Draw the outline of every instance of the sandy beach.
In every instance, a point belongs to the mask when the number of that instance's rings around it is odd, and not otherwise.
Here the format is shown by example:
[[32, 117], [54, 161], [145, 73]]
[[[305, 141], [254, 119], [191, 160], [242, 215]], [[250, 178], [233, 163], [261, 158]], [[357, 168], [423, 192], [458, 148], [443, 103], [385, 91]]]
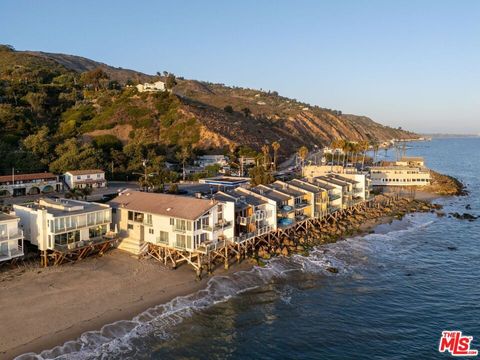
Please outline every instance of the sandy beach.
[[[210, 277], [206, 276], [200, 281], [195, 281], [195, 274], [189, 266], [181, 266], [176, 270], [166, 269], [153, 260], [138, 260], [119, 250], [114, 250], [99, 258], [90, 258], [72, 265], [64, 265], [59, 267], [5, 270], [0, 273], [0, 316], [2, 325], [0, 329], [0, 358], [7, 359], [29, 352], [40, 352], [76, 338], [86, 331], [97, 330], [106, 324], [125, 319], [130, 319], [147, 309], [156, 305], [165, 303], [176, 297], [190, 294], [205, 286]], [[246, 261], [239, 265], [232, 266], [228, 272], [244, 270], [252, 266], [250, 262]], [[215, 275], [227, 273], [220, 267], [215, 270]]]
[[[114, 250], [101, 257], [88, 258], [78, 263], [46, 268], [35, 267], [31, 268], [2, 269], [0, 273], [0, 316], [2, 323], [0, 330], [0, 357], [7, 359], [29, 352], [37, 353], [75, 339], [87, 331], [98, 330], [104, 325], [120, 320], [127, 320], [154, 306], [166, 303], [178, 296], [188, 295], [204, 287], [211, 277], [206, 275], [201, 281], [195, 281], [195, 274], [191, 267], [183, 265], [176, 270], [167, 269], [152, 259], [139, 260], [120, 250]], [[371, 232], [377, 225], [390, 222], [393, 218], [391, 215], [378, 218], [367, 219], [357, 229], [356, 235]], [[252, 268], [252, 261], [245, 260], [240, 264], [235, 264], [226, 272], [221, 265], [216, 268], [213, 276]], [[425, 200], [432, 200], [439, 197], [428, 193], [417, 193], [416, 197]]]

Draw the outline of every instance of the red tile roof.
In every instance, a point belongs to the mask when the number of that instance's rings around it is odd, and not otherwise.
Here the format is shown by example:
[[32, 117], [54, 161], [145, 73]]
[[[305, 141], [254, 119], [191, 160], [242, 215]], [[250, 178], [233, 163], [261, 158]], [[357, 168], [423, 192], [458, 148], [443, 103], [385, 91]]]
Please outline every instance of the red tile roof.
[[[28, 181], [44, 179], [57, 179], [57, 176], [51, 173], [33, 173], [29, 174], [15, 174], [14, 176], [14, 180], [17, 181]], [[8, 182], [12, 182], [12, 175], [3, 175], [5, 176], [0, 176], [0, 183]]]

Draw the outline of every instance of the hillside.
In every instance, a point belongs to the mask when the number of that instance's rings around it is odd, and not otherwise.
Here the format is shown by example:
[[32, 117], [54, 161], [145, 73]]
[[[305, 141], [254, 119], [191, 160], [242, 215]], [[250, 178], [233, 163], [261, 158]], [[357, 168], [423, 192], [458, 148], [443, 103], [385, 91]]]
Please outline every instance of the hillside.
[[7, 46], [0, 46], [0, 125], [4, 131], [0, 136], [0, 155], [3, 161], [0, 167], [0, 173], [8, 173], [14, 166], [21, 171], [47, 170], [60, 171], [70, 167], [113, 166], [118, 173], [126, 174], [141, 168], [142, 158], [150, 158], [152, 163], [160, 164], [165, 160], [191, 162], [195, 155], [206, 152], [243, 152], [259, 151], [263, 144], [278, 141], [281, 145], [280, 156], [290, 155], [301, 146], [327, 145], [334, 139], [382, 141], [394, 138], [412, 138], [415, 134], [383, 126], [365, 117], [343, 114], [339, 111], [322, 108], [284, 97], [275, 92], [266, 92], [178, 78], [172, 92], [138, 93], [136, 89], [124, 85], [156, 80], [165, 80], [165, 76], [153, 76], [130, 70], [112, 67], [86, 58], [71, 55], [17, 51]]

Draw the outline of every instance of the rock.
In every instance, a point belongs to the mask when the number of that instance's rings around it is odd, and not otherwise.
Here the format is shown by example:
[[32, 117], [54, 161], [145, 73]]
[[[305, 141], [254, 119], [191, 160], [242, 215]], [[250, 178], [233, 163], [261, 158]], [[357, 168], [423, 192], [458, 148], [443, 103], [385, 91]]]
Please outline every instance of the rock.
[[336, 273], [334, 274], [338, 273], [338, 268], [334, 267], [327, 267], [326, 270], [327, 271], [331, 273]]
[[435, 213], [436, 213], [437, 217], [443, 217], [445, 216], [445, 212], [437, 210]]
[[281, 252], [282, 255], [284, 256], [288, 256], [289, 254], [289, 252], [286, 246], [284, 246]]
[[468, 203], [465, 207], [465, 209], [470, 210], [471, 210], [471, 205], [469, 204]]
[[479, 217], [468, 213], [459, 214], [458, 212], [453, 212], [455, 213], [450, 213], [450, 215], [457, 219], [463, 220], [467, 220], [472, 221], [477, 219]]
[[305, 248], [303, 246], [299, 245], [296, 247], [296, 251], [301, 252], [305, 250]]
[[448, 246], [447, 249], [451, 251], [456, 251], [457, 249], [457, 247], [453, 246]]

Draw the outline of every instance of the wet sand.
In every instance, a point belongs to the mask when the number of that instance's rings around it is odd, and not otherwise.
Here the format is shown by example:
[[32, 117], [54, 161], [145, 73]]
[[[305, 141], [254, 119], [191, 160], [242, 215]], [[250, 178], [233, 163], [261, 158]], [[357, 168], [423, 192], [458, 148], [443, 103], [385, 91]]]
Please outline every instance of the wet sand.
[[[11, 359], [19, 355], [30, 352], [38, 353], [77, 338], [86, 331], [99, 330], [102, 326], [119, 320], [130, 319], [147, 309], [156, 305], [166, 303], [176, 297], [190, 294], [204, 287], [210, 278], [206, 276], [200, 281], [195, 281], [195, 274], [191, 267], [183, 265], [176, 270], [166, 269], [153, 260], [138, 260], [119, 250], [115, 250], [100, 258], [89, 258], [75, 264], [48, 268], [33, 268], [22, 271], [18, 269], [0, 272], [0, 359]], [[241, 264], [230, 267], [229, 272], [244, 270], [252, 266], [251, 262], [245, 261]], [[214, 271], [216, 275], [227, 273], [220, 267]]]

